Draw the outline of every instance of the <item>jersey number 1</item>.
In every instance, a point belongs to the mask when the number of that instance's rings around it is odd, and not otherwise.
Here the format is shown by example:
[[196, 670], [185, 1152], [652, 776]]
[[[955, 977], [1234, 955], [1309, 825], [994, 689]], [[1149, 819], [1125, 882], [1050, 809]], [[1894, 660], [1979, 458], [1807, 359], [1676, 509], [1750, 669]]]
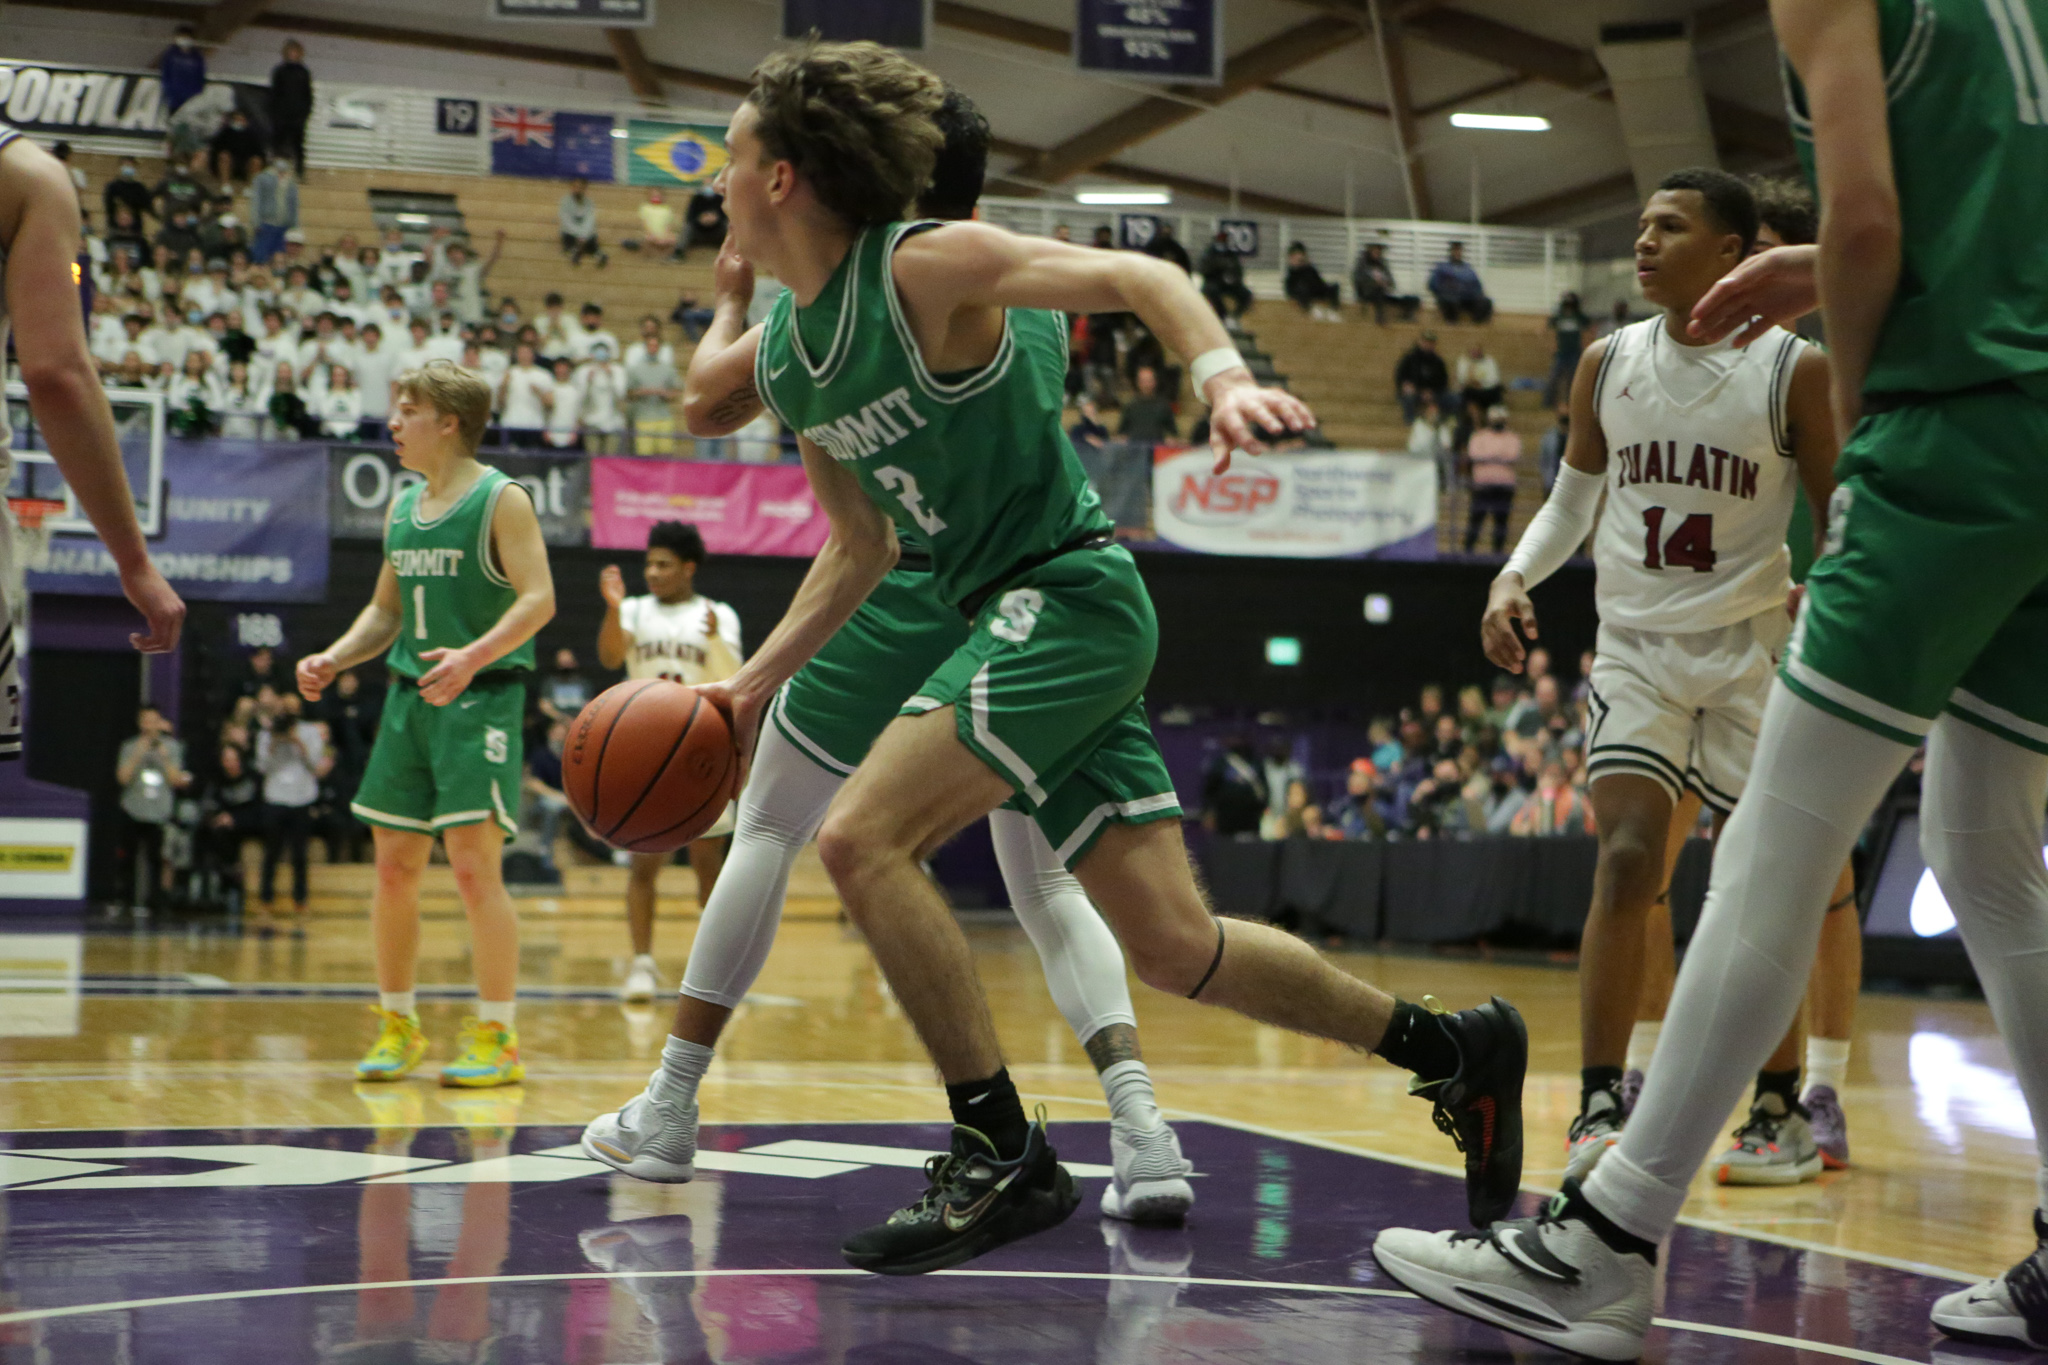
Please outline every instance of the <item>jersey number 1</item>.
[[1718, 557], [1713, 548], [1713, 518], [1711, 514], [1693, 514], [1686, 517], [1666, 540], [1662, 534], [1666, 508], [1651, 507], [1644, 510], [1646, 555], [1644, 565], [1651, 570], [1666, 568], [1690, 568], [1697, 572], [1712, 572]]
[[429, 637], [425, 620], [426, 602], [424, 584], [415, 584], [413, 591], [413, 604], [415, 623], [415, 639], [425, 640]]

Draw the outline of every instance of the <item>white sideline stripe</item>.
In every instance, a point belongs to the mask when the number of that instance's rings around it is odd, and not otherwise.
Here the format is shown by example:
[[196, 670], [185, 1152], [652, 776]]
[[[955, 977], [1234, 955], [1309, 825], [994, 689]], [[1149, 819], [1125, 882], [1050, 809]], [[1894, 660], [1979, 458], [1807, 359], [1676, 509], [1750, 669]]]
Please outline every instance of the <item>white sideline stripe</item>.
[[1960, 703], [1962, 709], [2039, 742], [2048, 743], [2048, 727], [2028, 720], [1982, 699], [1959, 687], [1952, 695], [1952, 702]]
[[[908, 1168], [922, 1168], [930, 1157], [943, 1155], [941, 1151], [868, 1144], [857, 1144], [799, 1139], [791, 1139], [745, 1149], [735, 1155], [754, 1157], [802, 1158], [808, 1165], [819, 1162], [857, 1163], [861, 1165]], [[1111, 1178], [1114, 1174], [1114, 1166], [1063, 1160], [1059, 1162], [1076, 1178]], [[699, 1150], [699, 1161], [709, 1153]]]
[[991, 731], [988, 724], [988, 700], [990, 664], [984, 664], [970, 682], [970, 718], [975, 739], [1010, 770], [1012, 778], [1022, 784], [1024, 793], [1033, 803], [1042, 804], [1048, 799], [1032, 768], [1012, 749]]
[[[701, 1170], [813, 1179], [864, 1169], [867, 1164], [842, 1157], [835, 1159], [797, 1160], [788, 1155], [771, 1155], [765, 1147], [736, 1152], [702, 1149], [695, 1155], [694, 1166]], [[565, 1164], [572, 1163], [597, 1168], [592, 1173], [610, 1174], [613, 1168], [587, 1157], [577, 1142], [560, 1147], [540, 1150], [531, 1155]]]
[[1818, 694], [1850, 710], [1908, 733], [1924, 736], [1931, 730], [1933, 721], [1891, 707], [1821, 674], [1796, 657], [1786, 661], [1786, 670], [1794, 679]]
[[[394, 1289], [419, 1289], [479, 1284], [555, 1283], [579, 1280], [722, 1279], [820, 1277], [872, 1277], [871, 1272], [848, 1267], [768, 1269], [704, 1269], [613, 1272], [595, 1270], [492, 1276], [450, 1277], [222, 1291], [0, 1313], [0, 1324], [215, 1302]], [[1082, 1282], [1162, 1283], [1175, 1285], [1421, 1301], [1408, 1291], [1367, 1287], [1209, 1277], [1152, 1276], [1106, 1272], [1004, 1271], [955, 1268], [934, 1272], [941, 1277]], [[1879, 1365], [1920, 1365], [1908, 1358], [1773, 1333], [1656, 1317], [1653, 1326], [1761, 1343]]]

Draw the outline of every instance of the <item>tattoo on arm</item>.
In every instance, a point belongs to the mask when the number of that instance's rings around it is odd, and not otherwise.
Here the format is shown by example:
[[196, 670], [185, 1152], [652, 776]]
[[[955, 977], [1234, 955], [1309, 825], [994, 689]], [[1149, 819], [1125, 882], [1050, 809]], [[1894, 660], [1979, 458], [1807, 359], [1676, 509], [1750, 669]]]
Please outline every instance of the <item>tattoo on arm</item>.
[[1129, 1024], [1108, 1024], [1085, 1041], [1084, 1047], [1098, 1073], [1120, 1062], [1141, 1059], [1136, 1029]]
[[708, 411], [707, 417], [712, 423], [722, 424], [741, 417], [749, 416], [762, 405], [755, 385], [748, 383], [735, 390]]

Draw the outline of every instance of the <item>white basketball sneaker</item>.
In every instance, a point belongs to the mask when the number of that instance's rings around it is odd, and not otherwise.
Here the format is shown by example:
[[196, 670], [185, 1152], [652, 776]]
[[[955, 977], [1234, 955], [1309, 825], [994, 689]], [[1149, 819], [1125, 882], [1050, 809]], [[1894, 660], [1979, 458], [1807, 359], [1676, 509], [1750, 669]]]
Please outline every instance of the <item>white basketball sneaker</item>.
[[1100, 1209], [1104, 1217], [1148, 1224], [1178, 1224], [1184, 1220], [1195, 1199], [1188, 1177], [1194, 1168], [1183, 1156], [1173, 1129], [1162, 1120], [1149, 1129], [1115, 1121], [1110, 1125], [1114, 1176], [1103, 1194]]
[[1406, 1229], [1384, 1229], [1373, 1244], [1374, 1257], [1389, 1276], [1421, 1297], [1447, 1309], [1537, 1341], [1603, 1362], [1638, 1360], [1651, 1319], [1654, 1266], [1646, 1256], [1613, 1250], [1586, 1221], [1556, 1215], [1566, 1196], [1559, 1196], [1541, 1216], [1494, 1223], [1486, 1232], [1424, 1232]]
[[693, 1179], [698, 1116], [694, 1095], [684, 1096], [663, 1070], [656, 1069], [645, 1092], [628, 1101], [620, 1111], [599, 1116], [586, 1127], [580, 1143], [586, 1155], [636, 1178], [661, 1183], [684, 1183]]
[[1938, 1298], [1930, 1316], [1934, 1325], [1952, 1338], [2004, 1345], [2016, 1343], [2038, 1350], [2048, 1349], [2048, 1221], [2036, 1210], [2034, 1224], [2038, 1244], [2035, 1252], [2000, 1276]]
[[642, 1003], [651, 1001], [660, 989], [656, 963], [650, 954], [635, 955], [620, 991], [621, 1000], [630, 1003]]

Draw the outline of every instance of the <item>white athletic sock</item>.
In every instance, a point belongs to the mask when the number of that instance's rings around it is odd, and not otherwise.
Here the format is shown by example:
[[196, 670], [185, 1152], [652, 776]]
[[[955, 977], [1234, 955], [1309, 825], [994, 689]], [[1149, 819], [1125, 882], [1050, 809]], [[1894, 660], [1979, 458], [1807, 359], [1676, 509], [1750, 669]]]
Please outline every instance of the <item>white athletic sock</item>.
[[479, 1020], [496, 1023], [509, 1030], [515, 1027], [516, 1001], [493, 1002], [479, 999], [476, 1008], [476, 1016]]
[[1639, 1020], [1632, 1027], [1627, 1047], [1625, 1069], [1646, 1074], [1655, 1051], [1662, 1027], [1662, 1021], [1647, 1021]]
[[656, 969], [658, 965], [654, 956], [650, 953], [641, 953], [634, 956], [631, 966], [635, 968], [645, 967], [651, 970]]
[[713, 1048], [670, 1035], [664, 1042], [661, 1071], [657, 1074], [665, 1095], [680, 1093], [679, 1097], [685, 1102], [693, 1102], [700, 1083], [714, 1055]]
[[1113, 1064], [1100, 1073], [1099, 1078], [1109, 1103], [1113, 1120], [1144, 1129], [1152, 1128], [1163, 1121], [1157, 1105], [1149, 1070], [1141, 1060], [1132, 1059]]
[[730, 1009], [738, 1006], [760, 973], [778, 928], [790, 872], [804, 844], [811, 838], [845, 778], [828, 771], [789, 741], [771, 720], [763, 724], [751, 774], [740, 800], [735, 833], [712, 893], [704, 907], [680, 988], [682, 994]]
[[417, 1017], [416, 991], [409, 990], [400, 992], [380, 992], [380, 1008], [386, 1011], [403, 1015]]
[[1851, 1046], [1850, 1040], [1838, 1040], [1809, 1036], [1805, 1048], [1803, 1093], [1824, 1085], [1839, 1094], [1844, 1087]]
[[1651, 1242], [1661, 1242], [1674, 1225], [1696, 1169], [1722, 1137], [1722, 1121], [1746, 1094], [1757, 1070], [1784, 1035], [1803, 995], [1835, 879], [1863, 826], [1913, 751], [1801, 700], [1779, 680], [1771, 688], [1746, 789], [1717, 846], [1705, 909], [1679, 975], [1655, 1061], [1620, 1143], [1604, 1157], [1584, 1186], [1585, 1197], [1621, 1227]]
[[[2048, 789], [2048, 757], [2004, 740], [1952, 715], [1943, 715], [1930, 736], [1921, 807], [1921, 849], [1949, 903], [2029, 1107], [2044, 1168], [2048, 1168], [2048, 874], [2041, 855], [2041, 812]], [[2048, 1209], [2048, 1170], [2039, 1178], [2042, 1209]]]
[[1136, 1027], [1121, 945], [1076, 880], [1061, 863], [1034, 819], [1013, 811], [991, 811], [989, 821], [992, 842], [1014, 912], [1041, 959], [1050, 995], [1078, 1038], [1084, 1042], [1112, 1023]]

